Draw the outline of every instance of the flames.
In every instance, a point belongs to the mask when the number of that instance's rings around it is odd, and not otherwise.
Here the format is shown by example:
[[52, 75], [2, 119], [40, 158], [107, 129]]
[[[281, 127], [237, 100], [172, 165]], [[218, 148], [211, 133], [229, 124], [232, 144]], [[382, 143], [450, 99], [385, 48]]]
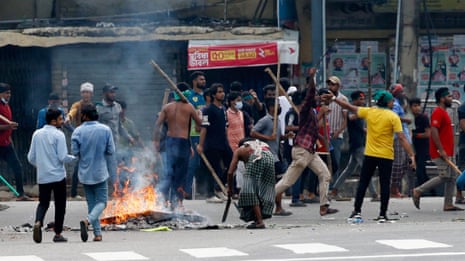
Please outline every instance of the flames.
[[112, 195], [112, 200], [108, 202], [106, 208], [102, 214], [101, 223], [102, 225], [111, 224], [119, 224], [126, 223], [129, 219], [144, 216], [148, 213], [161, 208], [158, 201], [159, 199], [155, 187], [157, 176], [156, 174], [143, 174], [136, 170], [144, 168], [138, 168], [136, 163], [138, 158], [133, 157], [129, 166], [122, 165], [118, 166], [117, 173], [119, 179], [123, 179], [124, 185], [122, 189], [118, 189], [118, 186], [114, 185], [114, 191]]
[[158, 197], [156, 192], [153, 186], [148, 186], [144, 188], [134, 191], [130, 191], [126, 185], [119, 197], [115, 197], [113, 200], [108, 202], [106, 208], [103, 213], [102, 224], [106, 224], [111, 223], [118, 224], [125, 223], [128, 219], [135, 218], [160, 207], [157, 202]]

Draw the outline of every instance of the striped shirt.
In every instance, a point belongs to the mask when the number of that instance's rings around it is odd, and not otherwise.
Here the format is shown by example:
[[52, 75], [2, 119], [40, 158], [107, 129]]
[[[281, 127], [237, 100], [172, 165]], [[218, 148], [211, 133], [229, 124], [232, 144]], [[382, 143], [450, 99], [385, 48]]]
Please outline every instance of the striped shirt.
[[[331, 135], [339, 130], [343, 124], [345, 118], [344, 117], [343, 112], [347, 112], [347, 110], [342, 108], [340, 105], [335, 102], [333, 102], [329, 104], [330, 113], [328, 114], [328, 118], [330, 129], [330, 131]], [[345, 101], [348, 102], [348, 100], [346, 96], [344, 96], [340, 91], [337, 96], [337, 98]], [[338, 138], [343, 138], [343, 135], [344, 131], [343, 131], [339, 134]]]

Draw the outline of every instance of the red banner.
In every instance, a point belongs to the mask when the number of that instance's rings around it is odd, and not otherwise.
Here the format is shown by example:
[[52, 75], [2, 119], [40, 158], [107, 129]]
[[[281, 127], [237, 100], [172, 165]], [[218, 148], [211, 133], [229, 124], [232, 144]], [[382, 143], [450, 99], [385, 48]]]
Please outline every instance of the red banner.
[[197, 46], [193, 45], [188, 47], [188, 70], [225, 68], [247, 66], [257, 66], [274, 64], [278, 64], [278, 50], [276, 41], [269, 43], [251, 43], [208, 46]]

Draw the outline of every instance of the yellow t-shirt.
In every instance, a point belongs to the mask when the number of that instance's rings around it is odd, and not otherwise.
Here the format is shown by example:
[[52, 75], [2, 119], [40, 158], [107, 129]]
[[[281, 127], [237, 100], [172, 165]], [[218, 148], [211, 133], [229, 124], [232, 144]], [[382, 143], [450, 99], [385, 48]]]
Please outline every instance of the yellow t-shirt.
[[394, 159], [394, 149], [393, 147], [394, 133], [402, 132], [402, 127], [400, 119], [398, 115], [389, 109], [373, 107], [360, 107], [358, 110], [358, 117], [365, 119], [367, 123], [367, 134], [365, 150], [365, 155], [375, 157], [389, 159]]

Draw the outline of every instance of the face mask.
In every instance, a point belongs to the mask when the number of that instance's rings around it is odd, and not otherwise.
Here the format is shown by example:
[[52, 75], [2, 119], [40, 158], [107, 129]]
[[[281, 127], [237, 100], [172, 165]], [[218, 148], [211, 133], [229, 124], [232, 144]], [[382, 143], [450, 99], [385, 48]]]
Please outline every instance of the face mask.
[[235, 107], [236, 109], [241, 110], [243, 108], [243, 104], [242, 101], [238, 101], [240, 102], [236, 102]]
[[1, 100], [4, 104], [8, 104], [8, 101], [4, 98], [2, 96]]

